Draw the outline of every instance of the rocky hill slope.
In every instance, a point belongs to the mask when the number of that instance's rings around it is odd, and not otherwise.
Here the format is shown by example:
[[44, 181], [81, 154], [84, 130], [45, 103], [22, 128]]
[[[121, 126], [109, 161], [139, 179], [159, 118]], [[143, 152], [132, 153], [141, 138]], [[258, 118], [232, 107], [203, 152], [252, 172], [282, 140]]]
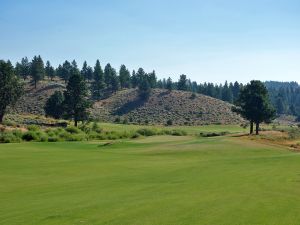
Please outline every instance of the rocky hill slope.
[[[155, 124], [192, 125], [215, 124], [232, 124], [241, 123], [242, 119], [237, 115], [231, 111], [231, 105], [222, 101], [206, 96], [198, 94], [193, 95], [189, 92], [175, 91], [169, 92], [166, 90], [154, 89], [148, 101], [143, 101], [140, 100], [136, 89], [129, 89], [120, 91], [106, 99], [94, 102], [91, 112], [91, 118], [106, 122], [114, 122], [144, 124]], [[28, 83], [25, 89], [25, 94], [11, 111], [21, 114], [27, 114], [44, 115], [44, 106], [48, 98], [57, 90], [63, 91], [65, 87], [63, 82], [59, 81], [44, 81], [39, 84], [37, 89]]]
[[192, 125], [215, 124], [232, 124], [241, 123], [242, 119], [237, 115], [231, 111], [231, 105], [222, 101], [206, 96], [198, 94], [193, 95], [193, 94], [189, 92], [175, 91], [169, 92], [165, 90], [157, 89], [152, 90], [151, 97], [146, 101], [141, 101], [138, 97], [137, 89], [130, 89], [117, 92], [116, 94], [107, 99], [96, 102], [93, 107], [92, 116], [101, 120], [106, 121], [114, 122], [114, 121], [139, 123], [140, 124], [164, 124], [171, 123], [174, 125]]

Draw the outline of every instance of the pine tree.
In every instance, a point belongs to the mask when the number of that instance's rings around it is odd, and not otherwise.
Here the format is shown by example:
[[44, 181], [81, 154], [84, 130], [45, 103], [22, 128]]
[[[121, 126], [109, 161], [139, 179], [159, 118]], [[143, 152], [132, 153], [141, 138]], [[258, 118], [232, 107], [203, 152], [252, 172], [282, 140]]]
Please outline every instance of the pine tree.
[[233, 111], [239, 113], [241, 116], [250, 121], [250, 134], [254, 133], [253, 132], [253, 124], [256, 123], [256, 134], [259, 135], [259, 126], [262, 121], [267, 123], [271, 121], [275, 116], [275, 111], [270, 102], [267, 89], [261, 81], [253, 80], [242, 89], [236, 103], [237, 107], [233, 107]]
[[46, 116], [50, 116], [56, 119], [60, 119], [62, 117], [63, 113], [63, 103], [64, 99], [63, 94], [59, 91], [54, 91], [56, 92], [52, 95], [50, 97], [47, 101], [45, 105], [44, 109]]
[[111, 78], [111, 88], [112, 92], [115, 92], [119, 90], [120, 89], [120, 85], [119, 76], [118, 78], [117, 73], [115, 69], [112, 69]]
[[[147, 79], [146, 76], [147, 75], [144, 70], [143, 68], [139, 68], [136, 74], [137, 83], [138, 87], [144, 80], [145, 79]], [[148, 82], [149, 84], [149, 79]]]
[[6, 111], [7, 106], [12, 105], [20, 98], [23, 93], [23, 86], [20, 81], [18, 77], [14, 74], [14, 70], [12, 65], [11, 64], [11, 63], [0, 60], [0, 123], [2, 123], [4, 115]]
[[131, 78], [131, 85], [134, 89], [135, 88], [138, 86], [138, 81], [135, 70], [133, 70]]
[[166, 89], [170, 92], [171, 92], [173, 88], [172, 79], [169, 77], [166, 82]]
[[228, 101], [226, 102], [232, 103], [233, 101], [233, 95], [230, 88], [229, 87], [227, 82], [226, 80], [224, 87], [223, 85], [222, 94], [222, 100], [224, 101]]
[[63, 103], [67, 118], [70, 118], [74, 119], [75, 126], [77, 126], [78, 122], [87, 119], [88, 115], [87, 109], [91, 106], [91, 105], [87, 98], [88, 94], [88, 90], [85, 82], [83, 78], [77, 70], [73, 68], [71, 71], [71, 75], [66, 88], [66, 91], [64, 91], [64, 103]]
[[130, 80], [130, 73], [128, 69], [127, 69], [125, 65], [121, 65], [119, 72], [119, 76], [120, 84], [121, 88], [130, 88], [131, 85]]
[[53, 80], [53, 79], [55, 76], [55, 71], [53, 67], [51, 65], [49, 61], [46, 62], [45, 72], [49, 79]]
[[88, 75], [88, 66], [86, 61], [84, 61], [81, 71], [81, 73], [82, 77], [86, 80], [89, 80]]
[[31, 75], [36, 89], [37, 86], [37, 83], [44, 78], [45, 73], [44, 64], [42, 59], [41, 56], [34, 56], [34, 57], [31, 64]]
[[104, 73], [104, 79], [106, 87], [109, 89], [111, 88], [111, 83], [112, 69], [111, 65], [109, 63], [105, 66]]
[[156, 74], [154, 70], [153, 71], [153, 72], [148, 74], [148, 80], [151, 88], [156, 88], [157, 80]]
[[139, 97], [143, 100], [148, 100], [151, 94], [151, 87], [149, 83], [148, 79], [145, 78], [140, 82], [138, 92], [139, 90]]
[[66, 83], [67, 83], [71, 75], [72, 66], [70, 62], [66, 60], [63, 64], [60, 72], [60, 76], [65, 82]]
[[187, 91], [188, 87], [187, 84], [187, 80], [186, 75], [182, 74], [181, 76], [180, 74], [180, 78], [178, 82], [177, 87], [178, 90]]
[[105, 87], [104, 78], [104, 74], [100, 64], [100, 62], [101, 61], [97, 60], [94, 69], [94, 80], [92, 84], [92, 94], [93, 98], [98, 99], [100, 99], [102, 96], [103, 91]]

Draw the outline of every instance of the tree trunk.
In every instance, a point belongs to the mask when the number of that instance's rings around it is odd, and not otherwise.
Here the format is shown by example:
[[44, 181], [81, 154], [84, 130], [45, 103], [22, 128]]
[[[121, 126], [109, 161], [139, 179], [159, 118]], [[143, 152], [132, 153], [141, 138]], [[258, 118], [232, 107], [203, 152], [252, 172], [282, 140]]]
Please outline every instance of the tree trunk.
[[34, 83], [35, 85], [35, 90], [37, 87], [37, 81], [35, 79]]
[[256, 126], [256, 135], [260, 134], [259, 133], [259, 123], [257, 121]]
[[76, 128], [78, 124], [78, 123], [77, 119], [74, 119], [74, 124]]
[[250, 121], [250, 134], [253, 134], [253, 121]]

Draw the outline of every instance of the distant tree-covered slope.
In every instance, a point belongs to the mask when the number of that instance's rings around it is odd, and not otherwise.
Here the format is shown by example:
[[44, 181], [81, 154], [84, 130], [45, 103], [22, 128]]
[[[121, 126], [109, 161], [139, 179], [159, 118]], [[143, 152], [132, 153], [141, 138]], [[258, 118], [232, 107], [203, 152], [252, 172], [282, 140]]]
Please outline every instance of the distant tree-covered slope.
[[298, 83], [296, 82], [284, 82], [270, 81], [266, 81], [265, 84], [268, 90], [271, 101], [275, 108], [276, 108], [277, 114], [288, 114], [298, 116], [300, 115], [300, 87]]

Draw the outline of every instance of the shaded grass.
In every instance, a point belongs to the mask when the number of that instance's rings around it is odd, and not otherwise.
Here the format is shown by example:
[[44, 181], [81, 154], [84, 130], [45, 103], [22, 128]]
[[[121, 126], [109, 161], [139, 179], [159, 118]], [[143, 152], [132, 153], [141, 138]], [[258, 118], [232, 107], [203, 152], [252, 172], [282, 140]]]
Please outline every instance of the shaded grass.
[[259, 224], [297, 224], [300, 219], [300, 155], [286, 150], [236, 138], [226, 137], [198, 138], [190, 137], [155, 136], [143, 139], [128, 141], [117, 141], [104, 147], [98, 147], [106, 142], [27, 143], [0, 145], [0, 224], [16, 225], [21, 224], [41, 225], [68, 224], [214, 224], [222, 225]]

